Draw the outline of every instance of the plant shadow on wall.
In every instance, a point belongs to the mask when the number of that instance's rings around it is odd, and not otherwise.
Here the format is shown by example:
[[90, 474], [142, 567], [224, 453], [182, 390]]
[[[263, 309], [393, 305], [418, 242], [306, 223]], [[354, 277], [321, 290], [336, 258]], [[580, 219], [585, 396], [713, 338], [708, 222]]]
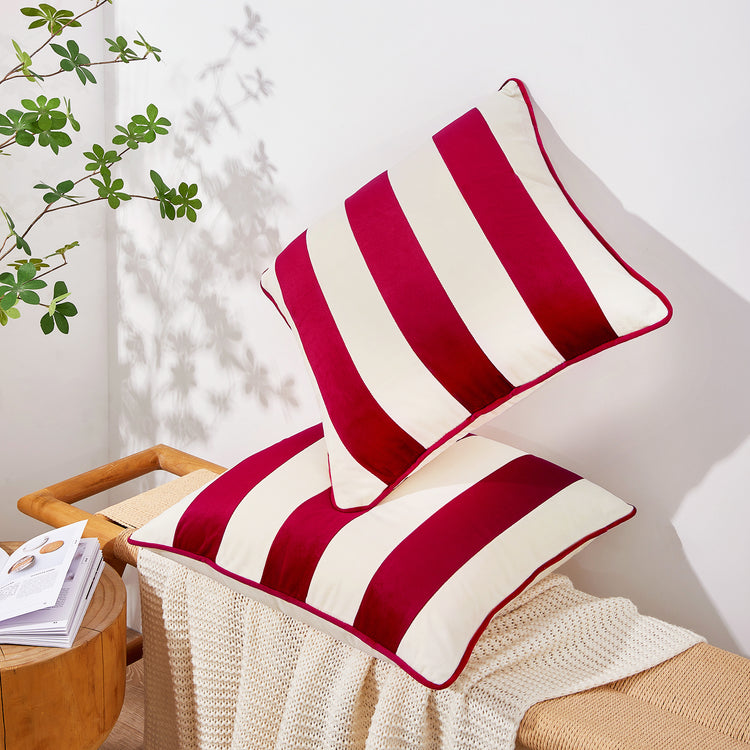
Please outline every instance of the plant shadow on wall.
[[[231, 39], [226, 53], [203, 68], [193, 89], [198, 92], [183, 115], [184, 129], [176, 132], [174, 159], [196, 174], [204, 201], [203, 222], [177, 240], [148, 219], [148, 236], [137, 236], [137, 221], [119, 222], [117, 233], [117, 319], [118, 330], [119, 450], [128, 452], [156, 442], [168, 442], [183, 448], [208, 439], [215, 425], [235, 407], [238, 398], [244, 397], [262, 408], [293, 409], [297, 404], [293, 377], [275, 373], [259, 358], [243, 306], [254, 299], [267, 306], [258, 286], [258, 277], [280, 246], [273, 215], [283, 202], [263, 140], [250, 137], [242, 125], [252, 121], [252, 110], [273, 94], [273, 84], [253, 63], [253, 56], [267, 34], [260, 17], [245, 5], [243, 25], [230, 31]], [[222, 152], [230, 143], [234, 153], [230, 157]]]

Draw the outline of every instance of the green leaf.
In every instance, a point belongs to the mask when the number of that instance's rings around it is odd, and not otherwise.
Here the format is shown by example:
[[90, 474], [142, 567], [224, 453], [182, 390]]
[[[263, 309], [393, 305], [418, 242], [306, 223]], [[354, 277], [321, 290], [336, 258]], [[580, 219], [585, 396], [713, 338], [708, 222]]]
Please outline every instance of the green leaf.
[[177, 194], [173, 196], [171, 201], [177, 208], [176, 214], [178, 218], [185, 216], [189, 221], [194, 222], [197, 220], [197, 215], [196, 210], [202, 208], [202, 202], [195, 197], [198, 191], [197, 183], [189, 185], [183, 181], [179, 186]]
[[26, 146], [31, 145], [34, 141], [34, 132], [36, 128], [37, 115], [33, 112], [25, 112], [15, 109], [8, 109], [5, 114], [0, 114], [0, 134], [7, 135], [15, 135], [17, 143]]
[[12, 235], [15, 231], [15, 224], [9, 214], [7, 214], [5, 210], [0, 206], [0, 212], [3, 216], [10, 232]]
[[63, 281], [58, 281], [55, 285], [55, 297], [40, 320], [40, 326], [45, 334], [51, 333], [55, 327], [63, 334], [69, 333], [69, 323], [68, 319], [78, 314], [78, 310], [73, 303], [61, 301], [70, 295]]
[[105, 151], [103, 147], [98, 144], [94, 144], [90, 152], [83, 152], [84, 156], [91, 160], [85, 166], [86, 171], [99, 171], [107, 168], [112, 164], [122, 159], [115, 150]]
[[74, 304], [69, 302], [63, 302], [57, 305], [57, 312], [64, 316], [68, 317], [72, 317], [77, 315], [78, 311]]
[[44, 260], [39, 258], [30, 258], [27, 260], [22, 260], [10, 262], [8, 265], [13, 268], [17, 269], [26, 262], [32, 263], [38, 271], [44, 268], [50, 268], [49, 264], [44, 262]]
[[23, 284], [33, 278], [36, 274], [36, 270], [32, 263], [26, 263], [18, 269], [17, 274], [18, 283]]
[[115, 125], [115, 129], [121, 134], [112, 138], [112, 143], [116, 145], [126, 145], [133, 150], [137, 149], [139, 145], [143, 140], [140, 132], [136, 125], [132, 121], [126, 126]]
[[67, 47], [57, 44], [50, 44], [50, 48], [60, 56], [60, 68], [65, 71], [75, 71], [79, 79], [84, 85], [89, 81], [96, 84], [96, 79], [91, 71], [88, 67], [91, 63], [90, 58], [81, 52], [78, 44], [73, 40], [68, 40]]
[[56, 250], [52, 253], [44, 257], [50, 258], [56, 255], [59, 255], [65, 258], [65, 253], [69, 250], [80, 245], [78, 241], [73, 241]]
[[46, 3], [41, 3], [38, 8], [30, 7], [21, 8], [21, 13], [26, 16], [36, 19], [29, 25], [29, 29], [38, 28], [42, 26], [46, 26], [51, 34], [56, 36], [62, 33], [63, 29], [67, 27], [80, 27], [81, 23], [74, 19], [74, 13], [69, 10], [57, 10], [52, 6]]
[[18, 293], [10, 291], [4, 294], [0, 300], [0, 308], [6, 311], [11, 308], [16, 304], [18, 297]]
[[140, 40], [135, 40], [134, 44], [144, 47], [146, 51], [145, 56], [152, 54], [158, 63], [162, 60], [159, 54], [162, 50], [152, 45], [146, 41], [140, 32], [137, 32]]
[[166, 117], [159, 117], [158, 108], [153, 104], [148, 105], [146, 115], [137, 114], [132, 117], [126, 129], [117, 125], [117, 129], [124, 134], [112, 140], [115, 143], [122, 143], [126, 142], [131, 145], [129, 138], [136, 143], [144, 142], [149, 143], [153, 142], [158, 135], [167, 134], [171, 123]]
[[32, 59], [30, 55], [21, 49], [20, 45], [15, 40], [11, 40], [16, 53], [16, 56], [21, 65], [23, 75], [29, 80], [33, 82], [36, 79], [42, 80], [41, 77], [34, 73], [31, 69]]
[[118, 36], [115, 40], [106, 37], [105, 40], [109, 45], [109, 51], [113, 52], [117, 55], [117, 59], [121, 59], [125, 64], [132, 60], [138, 59], [137, 53], [129, 47], [126, 39], [122, 36]]
[[61, 333], [68, 334], [69, 330], [69, 324], [67, 318], [58, 311], [53, 314], [53, 318], [54, 322], [57, 326]]
[[47, 335], [53, 331], [55, 326], [53, 317], [47, 314], [46, 314], [41, 318], [40, 323], [41, 327], [44, 334]]
[[71, 196], [66, 194], [73, 189], [75, 183], [71, 180], [66, 180], [61, 182], [54, 188], [45, 183], [39, 183], [34, 186], [35, 189], [42, 189], [50, 191], [43, 195], [43, 201], [50, 205], [63, 198], [77, 204], [79, 196]]
[[[58, 280], [55, 284], [53, 293], [54, 295], [53, 299], [48, 308], [48, 314], [52, 315], [56, 312], [58, 304], [59, 303], [70, 295], [70, 292], [68, 292], [66, 284], [62, 281]], [[64, 315], [64, 306], [61, 305]]]
[[38, 295], [34, 290], [45, 288], [47, 283], [42, 280], [34, 278], [37, 271], [35, 264], [30, 262], [25, 262], [17, 267], [15, 278], [11, 273], [0, 274], [0, 295], [0, 308], [7, 312], [14, 307], [19, 300], [27, 304], [39, 304], [40, 300]]
[[66, 109], [65, 115], [72, 128], [75, 132], [79, 132], [81, 128], [80, 124], [78, 122], [72, 114], [70, 101], [65, 97], [64, 101]]
[[59, 148], [71, 145], [72, 141], [69, 135], [63, 132], [52, 132], [48, 134], [50, 147], [55, 154], [58, 154]]
[[161, 177], [155, 170], [150, 170], [150, 176], [155, 189], [155, 197], [159, 200], [161, 217], [166, 218], [170, 220], [174, 220], [176, 215], [175, 208], [173, 204], [173, 199], [177, 192], [166, 185]]
[[19, 298], [24, 302], [28, 304], [40, 304], [40, 297], [36, 292], [26, 289], [19, 293]]
[[60, 148], [71, 144], [70, 135], [61, 131], [70, 120], [67, 113], [58, 109], [60, 102], [59, 98], [48, 99], [42, 95], [35, 100], [29, 99], [22, 99], [21, 104], [27, 111], [12, 109], [7, 111], [0, 121], [0, 132], [7, 133], [15, 133], [17, 143], [24, 146], [30, 146], [36, 140], [40, 146], [48, 146], [57, 154]]
[[98, 189], [98, 194], [100, 198], [106, 199], [111, 208], [115, 209], [119, 207], [121, 201], [126, 201], [131, 199], [131, 195], [123, 191], [124, 186], [124, 182], [121, 178], [117, 178], [113, 181], [109, 170], [104, 167], [101, 171], [102, 181], [91, 177], [91, 183], [95, 185]]

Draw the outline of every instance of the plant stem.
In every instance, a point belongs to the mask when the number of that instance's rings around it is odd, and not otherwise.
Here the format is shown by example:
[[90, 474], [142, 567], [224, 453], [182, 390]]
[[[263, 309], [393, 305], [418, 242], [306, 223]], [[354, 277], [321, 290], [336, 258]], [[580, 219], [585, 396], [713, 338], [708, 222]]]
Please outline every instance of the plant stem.
[[45, 271], [41, 273], [36, 275], [34, 278], [38, 279], [43, 277], [60, 269], [68, 264], [64, 255], [62, 258], [63, 262], [56, 267], [50, 268]]
[[[25, 230], [21, 236], [24, 239], [28, 233], [36, 223], [48, 213], [65, 208], [71, 208], [71, 207], [105, 199], [101, 198], [95, 198], [82, 202], [75, 202], [70, 204], [58, 206], [52, 209], [52, 204], [47, 205], [43, 211], [37, 216]], [[74, 186], [97, 175], [101, 174], [101, 170], [97, 170], [83, 176], [74, 182]], [[126, 153], [131, 150], [131, 147], [127, 147], [118, 154], [120, 158]], [[145, 196], [133, 196], [143, 198]], [[0, 256], [0, 259], [5, 256]]]
[[[73, 208], [95, 202], [99, 202], [108, 199], [103, 197], [98, 197], [74, 203], [70, 203], [54, 207], [49, 206], [37, 216], [21, 236], [24, 239], [26, 235], [37, 222], [47, 214], [50, 213], [61, 210]], [[130, 195], [130, 198], [135, 198], [153, 201], [157, 201], [159, 200], [156, 196]]]
[[[79, 66], [82, 67], [92, 67], [96, 65], [104, 65], [125, 62], [121, 57], [114, 58], [116, 59], [93, 62]], [[63, 73], [71, 72], [60, 69], [55, 72], [38, 76], [42, 79], [47, 79]], [[25, 77], [22, 72], [14, 75], [9, 75], [0, 82], [8, 81]], [[128, 62], [136, 62], [146, 60], [147, 54], [143, 55], [145, 56], [130, 59]]]
[[0, 260], [4, 259], [8, 255], [15, 249], [15, 245], [11, 245], [11, 247], [5, 252], [3, 252], [4, 248], [10, 238], [11, 239], [14, 235], [9, 233], [3, 241], [2, 245], [0, 247]]
[[48, 204], [46, 208], [34, 219], [21, 236], [24, 239], [26, 236], [36, 223], [49, 213], [51, 213], [65, 208], [69, 208], [82, 205], [106, 199], [97, 197], [84, 201], [58, 206], [52, 209], [52, 204]]

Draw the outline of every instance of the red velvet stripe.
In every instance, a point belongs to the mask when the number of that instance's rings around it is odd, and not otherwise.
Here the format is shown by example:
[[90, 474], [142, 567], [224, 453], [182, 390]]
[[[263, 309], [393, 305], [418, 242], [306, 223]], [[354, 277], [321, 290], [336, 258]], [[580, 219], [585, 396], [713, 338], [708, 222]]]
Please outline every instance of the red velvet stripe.
[[480, 112], [474, 108], [436, 134], [433, 139], [455, 182], [501, 262], [538, 323], [554, 346], [567, 361], [617, 337], [588, 286], [565, 249], [525, 189]]
[[337, 432], [350, 454], [359, 464], [386, 484], [390, 484], [398, 478], [404, 467], [413, 464], [425, 449], [392, 419], [374, 398], [358, 373], [339, 331], [319, 285], [310, 261], [305, 233], [287, 247], [277, 259], [275, 268], [287, 307], [295, 324], [307, 358], [314, 373], [328, 414]]
[[434, 514], [393, 550], [374, 575], [363, 597], [353, 627], [394, 652], [413, 620], [443, 584], [484, 547], [504, 531], [555, 494], [580, 478], [571, 472], [535, 456], [523, 455], [502, 467], [468, 489]]
[[276, 535], [269, 551], [260, 584], [304, 602], [318, 561], [329, 543], [342, 527], [366, 511], [342, 512], [332, 506], [330, 488], [303, 503], [290, 514]]
[[215, 559], [227, 525], [237, 506], [258, 483], [300, 452], [323, 438], [323, 425], [318, 424], [284, 440], [249, 457], [220, 476], [196, 496], [182, 516], [176, 528], [173, 544], [177, 548], [194, 553], [210, 560]]
[[449, 393], [470, 412], [478, 411], [509, 392], [513, 387], [495, 367], [477, 343], [458, 313], [431, 266], [394, 193], [387, 175], [383, 173], [366, 185], [346, 201], [345, 206], [350, 225], [364, 259], [381, 294], [402, 334], [424, 365]]

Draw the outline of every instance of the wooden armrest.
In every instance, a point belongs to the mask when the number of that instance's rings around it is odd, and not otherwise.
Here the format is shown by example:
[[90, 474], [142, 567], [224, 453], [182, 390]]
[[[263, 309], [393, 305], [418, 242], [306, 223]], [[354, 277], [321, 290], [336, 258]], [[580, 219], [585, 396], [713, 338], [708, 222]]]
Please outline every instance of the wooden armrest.
[[121, 573], [125, 564], [113, 557], [111, 546], [114, 539], [123, 531], [123, 527], [103, 517], [72, 506], [74, 503], [154, 471], [163, 470], [181, 476], [199, 469], [207, 469], [216, 473], [224, 472], [225, 468], [213, 463], [165, 445], [160, 444], [75, 476], [20, 498], [17, 505], [23, 513], [57, 528], [81, 520], [87, 520], [84, 536], [98, 538], [106, 560]]

